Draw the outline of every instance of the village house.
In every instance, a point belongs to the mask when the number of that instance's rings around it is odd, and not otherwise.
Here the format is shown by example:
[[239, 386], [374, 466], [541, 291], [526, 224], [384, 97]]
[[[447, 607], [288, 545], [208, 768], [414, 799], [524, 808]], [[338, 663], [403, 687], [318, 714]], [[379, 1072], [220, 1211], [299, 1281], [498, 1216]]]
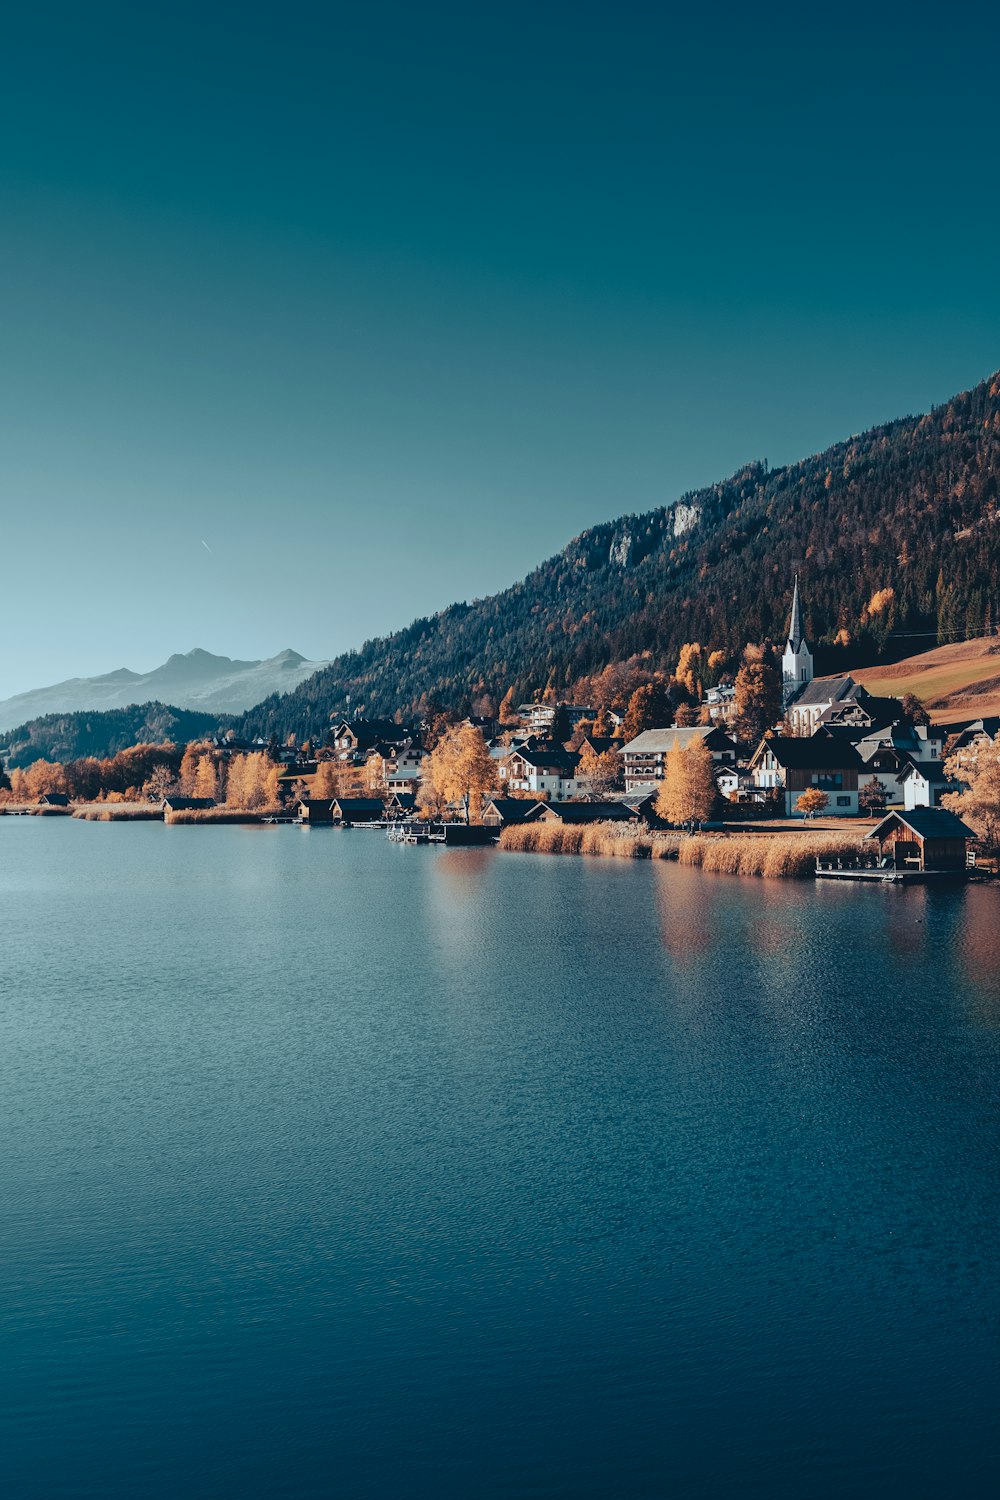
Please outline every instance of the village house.
[[331, 799], [331, 822], [345, 826], [380, 822], [384, 815], [384, 806], [382, 798], [341, 797]]
[[482, 823], [486, 826], [499, 828], [512, 823], [525, 822], [533, 811], [547, 804], [527, 798], [518, 798], [494, 796], [484, 800], [482, 811]]
[[420, 777], [420, 768], [425, 752], [410, 739], [396, 745], [382, 741], [368, 750], [365, 757], [366, 772], [369, 788], [391, 788], [395, 790], [415, 790]]
[[727, 683], [710, 688], [706, 691], [704, 701], [707, 707], [710, 720], [714, 724], [727, 724], [733, 715], [735, 700], [735, 688], [733, 684]]
[[622, 747], [626, 793], [653, 786], [663, 778], [666, 758], [676, 744], [684, 749], [697, 740], [702, 740], [709, 750], [716, 766], [725, 764], [736, 765], [737, 745], [730, 735], [718, 725], [647, 730]]
[[567, 800], [575, 795], [577, 790], [576, 771], [579, 757], [555, 742], [533, 740], [526, 744], [512, 746], [498, 763], [497, 772], [503, 792], [524, 792], [540, 798]]
[[624, 802], [613, 801], [597, 802], [582, 802], [570, 801], [550, 804], [541, 803], [533, 805], [523, 821], [528, 822], [554, 822], [577, 825], [604, 822], [639, 822], [639, 816], [632, 806]]
[[1000, 717], [985, 717], [968, 723], [957, 732], [950, 746], [950, 753], [955, 755], [961, 765], [963, 755], [968, 757], [979, 751], [996, 745], [1000, 736]]
[[774, 735], [765, 737], [752, 756], [748, 766], [754, 785], [763, 790], [781, 792], [784, 815], [790, 817], [803, 816], [796, 805], [799, 796], [808, 789], [815, 788], [826, 793], [829, 799], [828, 813], [841, 816], [856, 815], [859, 810], [858, 795], [860, 786], [871, 780], [857, 751], [849, 741], [823, 732], [808, 738]]
[[339, 758], [351, 758], [358, 755], [362, 755], [382, 742], [392, 745], [400, 745], [413, 740], [413, 732], [411, 728], [397, 724], [390, 720], [357, 718], [353, 720], [331, 718], [332, 728], [327, 740]]
[[969, 847], [975, 836], [974, 831], [953, 813], [943, 808], [922, 807], [903, 811], [893, 810], [865, 837], [877, 845], [885, 862], [902, 871], [961, 873], [967, 868]]
[[904, 810], [911, 811], [919, 807], [940, 807], [942, 795], [963, 790], [962, 786], [948, 777], [942, 764], [909, 761], [898, 778], [902, 788]]
[[206, 810], [216, 806], [216, 802], [213, 798], [186, 796], [171, 794], [163, 799], [162, 806], [164, 813], [169, 812], [199, 810]]
[[579, 723], [593, 720], [596, 716], [597, 710], [590, 706], [571, 704], [526, 703], [518, 706], [517, 713], [526, 732], [533, 735], [545, 735], [550, 731], [555, 719], [557, 708], [564, 713], [571, 728], [575, 728]]
[[416, 797], [413, 792], [399, 790], [391, 792], [386, 799], [384, 806], [385, 817], [390, 820], [397, 820], [413, 817], [416, 810]]
[[324, 799], [304, 798], [299, 800], [296, 807], [296, 816], [298, 821], [312, 825], [323, 824], [330, 825], [333, 821], [333, 799]]
[[581, 755], [588, 751], [595, 755], [600, 755], [610, 752], [618, 752], [623, 748], [624, 742], [621, 738], [596, 736], [585, 733], [576, 747], [576, 753]]
[[39, 797], [37, 805], [41, 807], [66, 808], [70, 807], [70, 798], [65, 794], [57, 792], [48, 792]]

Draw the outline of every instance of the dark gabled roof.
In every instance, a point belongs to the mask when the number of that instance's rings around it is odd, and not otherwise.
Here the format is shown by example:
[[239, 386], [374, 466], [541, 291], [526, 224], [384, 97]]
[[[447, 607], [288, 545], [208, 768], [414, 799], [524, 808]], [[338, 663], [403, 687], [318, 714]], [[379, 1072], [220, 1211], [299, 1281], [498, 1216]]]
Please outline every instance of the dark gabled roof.
[[864, 763], [851, 742], [821, 731], [810, 737], [795, 737], [773, 736], [764, 738], [753, 759], [766, 750], [770, 750], [782, 768], [818, 771], [864, 770]]
[[304, 808], [310, 811], [325, 812], [329, 813], [332, 808], [334, 799], [300, 798], [297, 803], [297, 807]]
[[373, 746], [382, 741], [395, 745], [412, 736], [412, 728], [397, 724], [387, 719], [348, 719], [331, 715], [334, 732], [345, 727], [354, 735], [362, 746]]
[[548, 804], [548, 810], [563, 822], [572, 824], [611, 821], [634, 821], [638, 814], [623, 802], [606, 802], [555, 802]]
[[578, 761], [578, 756], [556, 742], [547, 741], [533, 746], [525, 745], [512, 747], [512, 753], [520, 756], [530, 765], [536, 768], [550, 767], [557, 770], [562, 774], [571, 775], [575, 771]]
[[855, 697], [862, 691], [857, 683], [848, 675], [827, 678], [814, 678], [803, 688], [794, 701], [794, 706], [817, 706], [821, 704], [841, 702]]
[[530, 811], [540, 806], [548, 806], [546, 802], [527, 798], [496, 797], [488, 797], [483, 803], [483, 813], [492, 807], [504, 822], [519, 822], [524, 821]]
[[163, 806], [173, 811], [180, 810], [196, 810], [212, 808], [216, 806], [216, 799], [174, 795], [163, 798]]
[[70, 799], [66, 794], [55, 792], [51, 792], [42, 795], [39, 799], [38, 805], [47, 805], [64, 807], [69, 805]]
[[894, 810], [881, 820], [878, 825], [867, 834], [865, 838], [875, 838], [896, 818], [921, 839], [932, 838], [976, 838], [975, 833], [954, 812], [941, 808], [920, 807], [909, 811]]
[[585, 735], [581, 742], [581, 748], [585, 745], [589, 745], [595, 754], [604, 754], [611, 750], [619, 750], [623, 744], [621, 738]]

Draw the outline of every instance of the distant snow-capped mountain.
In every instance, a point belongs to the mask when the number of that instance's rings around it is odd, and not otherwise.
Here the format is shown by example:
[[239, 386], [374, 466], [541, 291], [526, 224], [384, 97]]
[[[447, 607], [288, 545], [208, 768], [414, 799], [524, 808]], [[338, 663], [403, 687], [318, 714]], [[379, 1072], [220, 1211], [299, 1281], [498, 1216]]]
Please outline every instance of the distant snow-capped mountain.
[[149, 673], [139, 673], [123, 668], [93, 678], [77, 678], [22, 693], [0, 702], [0, 733], [47, 714], [119, 708], [154, 701], [206, 712], [241, 713], [274, 693], [285, 693], [299, 685], [326, 663], [308, 661], [295, 651], [285, 650], [267, 660], [235, 660], [198, 649], [175, 655]]

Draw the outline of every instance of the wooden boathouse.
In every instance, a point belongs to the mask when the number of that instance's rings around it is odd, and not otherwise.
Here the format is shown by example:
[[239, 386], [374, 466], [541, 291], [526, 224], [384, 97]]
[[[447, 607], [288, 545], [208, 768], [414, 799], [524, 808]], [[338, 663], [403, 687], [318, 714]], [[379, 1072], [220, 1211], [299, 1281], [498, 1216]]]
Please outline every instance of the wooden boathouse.
[[902, 871], [956, 873], [966, 871], [969, 846], [976, 834], [953, 812], [939, 807], [918, 807], [907, 811], [893, 810], [866, 837], [866, 841], [876, 843], [883, 858], [891, 857], [894, 869]]
[[870, 881], [918, 882], [964, 878], [972, 866], [971, 844], [977, 835], [957, 815], [943, 808], [920, 807], [909, 810], [892, 810], [866, 836], [856, 856], [817, 859], [816, 872], [818, 878]]

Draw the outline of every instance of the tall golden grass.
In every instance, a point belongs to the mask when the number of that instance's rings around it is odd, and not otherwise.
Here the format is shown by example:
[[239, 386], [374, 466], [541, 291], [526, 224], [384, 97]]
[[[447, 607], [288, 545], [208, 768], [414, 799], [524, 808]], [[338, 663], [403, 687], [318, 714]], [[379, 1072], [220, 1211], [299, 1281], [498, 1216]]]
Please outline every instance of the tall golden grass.
[[815, 874], [816, 857], [845, 858], [858, 853], [860, 836], [843, 834], [818, 835], [776, 834], [765, 835], [726, 835], [715, 837], [696, 835], [686, 839], [680, 847], [678, 856], [680, 863], [699, 866], [708, 872], [780, 878], [807, 878]]
[[117, 804], [95, 803], [74, 809], [72, 816], [77, 819], [88, 821], [118, 822], [162, 820], [163, 814], [159, 805], [143, 804]]
[[204, 809], [181, 809], [165, 813], [164, 822], [169, 825], [212, 823], [217, 824], [260, 824], [269, 814], [268, 810], [250, 811], [222, 807], [215, 807]]
[[638, 833], [619, 824], [567, 825], [552, 823], [511, 825], [502, 830], [498, 844], [501, 850], [555, 854], [578, 854], [608, 857], [678, 859], [683, 864], [699, 866], [709, 872], [780, 878], [805, 878], [814, 875], [817, 855], [841, 859], [857, 853], [861, 835], [845, 833], [813, 834], [781, 833], [754, 835], [682, 835], [651, 832]]
[[538, 823], [510, 825], [502, 830], [499, 841], [499, 848], [509, 851], [625, 858], [676, 858], [679, 836], [637, 832], [620, 824], [606, 822], [587, 825], [563, 825], [556, 823]]

